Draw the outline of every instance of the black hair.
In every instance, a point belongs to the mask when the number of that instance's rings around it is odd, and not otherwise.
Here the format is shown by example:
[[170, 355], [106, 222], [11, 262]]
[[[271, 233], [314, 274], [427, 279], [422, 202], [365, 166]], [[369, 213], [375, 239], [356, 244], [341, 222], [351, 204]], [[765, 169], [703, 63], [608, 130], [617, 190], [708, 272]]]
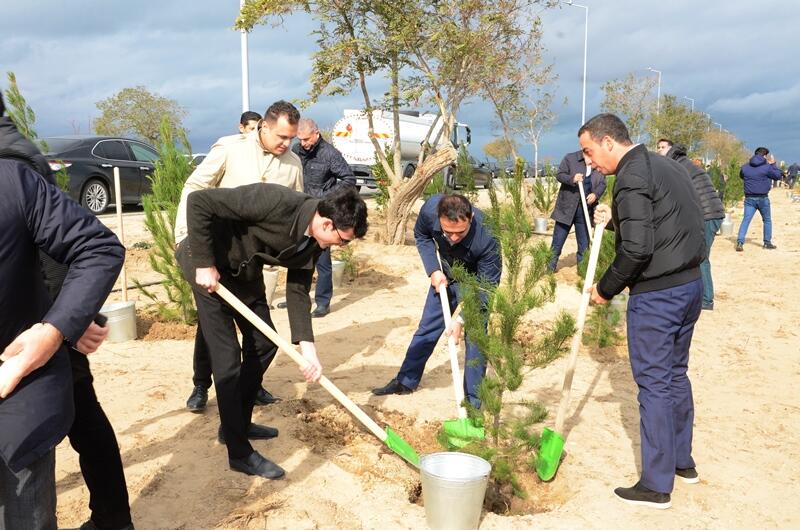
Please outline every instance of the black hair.
[[3, 116], [5, 111], [5, 106], [3, 98], [2, 91], [0, 91], [0, 116]]
[[320, 216], [330, 219], [337, 229], [353, 229], [355, 238], [363, 238], [367, 231], [368, 227], [366, 203], [354, 186], [346, 186], [336, 190], [323, 198], [318, 204], [317, 211]]
[[450, 194], [442, 197], [437, 208], [438, 218], [447, 218], [450, 222], [469, 221], [472, 217], [472, 206], [468, 199], [464, 196], [459, 194]]
[[670, 152], [677, 156], [687, 156], [688, 151], [686, 146], [685, 146], [681, 144], [676, 144], [672, 145], [672, 150], [671, 148]]
[[285, 116], [290, 125], [296, 125], [300, 118], [300, 114], [297, 108], [292, 104], [284, 100], [279, 100], [268, 107], [264, 114], [264, 120], [269, 124], [274, 124], [281, 116]]
[[668, 144], [668, 146], [672, 147], [674, 144], [671, 140], [664, 138], [662, 138], [658, 140], [657, 144], [663, 142]]
[[769, 149], [765, 147], [759, 147], [755, 150], [754, 154], [756, 155], [765, 156], [769, 154]]
[[240, 121], [240, 125], [246, 126], [250, 120], [260, 121], [262, 118], [262, 116], [256, 112], [252, 111], [246, 111], [241, 114]]
[[609, 136], [615, 141], [624, 145], [629, 145], [632, 143], [627, 128], [622, 120], [614, 114], [608, 113], [601, 113], [588, 120], [578, 131], [578, 138], [584, 133], [588, 133], [592, 140], [599, 143], [605, 136]]

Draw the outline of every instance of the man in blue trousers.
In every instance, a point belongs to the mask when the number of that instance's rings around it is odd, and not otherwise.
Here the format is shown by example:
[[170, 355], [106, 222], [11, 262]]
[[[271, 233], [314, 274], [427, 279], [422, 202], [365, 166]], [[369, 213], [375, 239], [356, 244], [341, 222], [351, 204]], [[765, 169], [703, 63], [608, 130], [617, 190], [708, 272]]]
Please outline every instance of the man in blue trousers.
[[[438, 294], [442, 288], [447, 289], [451, 312], [455, 310], [459, 296], [458, 286], [452, 279], [451, 268], [456, 262], [482, 279], [497, 285], [500, 280], [502, 265], [499, 244], [484, 222], [482, 211], [475, 209], [463, 195], [445, 195], [437, 194], [428, 199], [422, 207], [414, 229], [416, 243], [423, 265], [431, 283], [420, 322], [409, 346], [398, 374], [386, 386], [372, 389], [374, 395], [409, 394], [418, 387], [427, 361], [440, 337], [445, 330], [444, 317]], [[486, 366], [484, 357], [475, 344], [467, 340], [465, 360], [464, 383], [465, 395], [473, 407], [480, 408], [478, 387], [485, 374]], [[452, 322], [450, 332], [456, 337], [460, 336], [462, 323], [457, 319]], [[441, 265], [437, 255], [437, 248], [441, 258]]]
[[749, 162], [741, 167], [740, 176], [744, 181], [745, 198], [744, 203], [744, 216], [738, 234], [735, 250], [739, 252], [743, 251], [743, 246], [749, 226], [757, 210], [761, 215], [763, 224], [763, 248], [772, 250], [778, 248], [772, 242], [772, 226], [770, 201], [768, 195], [773, 183], [779, 181], [782, 175], [780, 169], [776, 166], [774, 158], [766, 147], [760, 147], [755, 150], [754, 155]]
[[590, 288], [593, 303], [604, 304], [628, 286], [631, 292], [627, 310], [627, 337], [632, 373], [639, 389], [640, 434], [642, 471], [640, 479], [634, 486], [614, 489], [616, 496], [627, 503], [663, 509], [670, 507], [675, 475], [692, 484], [699, 481], [692, 454], [694, 408], [691, 384], [687, 374], [692, 334], [701, 310], [703, 286], [699, 267], [706, 254], [703, 219], [699, 198], [683, 167], [673, 160], [651, 153], [641, 144], [633, 145], [623, 122], [614, 114], [599, 114], [581, 127], [578, 134], [581, 147], [603, 174], [617, 174], [611, 206], [599, 205], [595, 212], [595, 221], [612, 220], [608, 227], [616, 231], [616, 255], [612, 264], [596, 285]]

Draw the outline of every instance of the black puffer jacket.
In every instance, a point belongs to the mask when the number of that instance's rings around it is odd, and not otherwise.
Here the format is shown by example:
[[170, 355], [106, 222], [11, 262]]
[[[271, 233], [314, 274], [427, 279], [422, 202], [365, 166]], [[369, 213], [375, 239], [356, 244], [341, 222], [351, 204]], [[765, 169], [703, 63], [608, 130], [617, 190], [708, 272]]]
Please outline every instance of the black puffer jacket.
[[35, 145], [21, 134], [9, 116], [2, 116], [0, 119], [0, 158], [5, 159], [14, 159], [27, 165], [33, 169], [47, 180], [50, 184], [55, 184], [55, 180], [51, 169], [46, 159]]
[[676, 143], [668, 152], [666, 156], [680, 163], [687, 171], [692, 180], [695, 189], [700, 199], [704, 220], [708, 220], [721, 219], [725, 217], [725, 210], [717, 192], [714, 187], [710, 177], [706, 171], [701, 167], [696, 166], [687, 156], [686, 148]]
[[598, 293], [608, 300], [628, 286], [634, 294], [675, 287], [700, 278], [699, 264], [706, 258], [703, 218], [698, 197], [683, 168], [676, 161], [648, 152], [644, 145], [638, 145], [624, 155], [618, 165], [612, 200], [612, 214], [616, 238], [616, 257], [597, 285]]
[[319, 140], [310, 150], [306, 150], [298, 143], [291, 149], [300, 157], [303, 168], [303, 176], [304, 192], [312, 197], [321, 198], [340, 186], [355, 185], [355, 178], [350, 167], [337, 149], [320, 136]]

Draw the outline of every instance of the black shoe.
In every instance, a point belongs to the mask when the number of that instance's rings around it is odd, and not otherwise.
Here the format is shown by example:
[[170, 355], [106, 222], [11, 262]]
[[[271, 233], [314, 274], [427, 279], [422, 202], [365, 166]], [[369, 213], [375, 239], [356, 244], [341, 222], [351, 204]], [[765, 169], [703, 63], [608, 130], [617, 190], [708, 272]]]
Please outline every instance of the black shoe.
[[739, 242], [737, 242], [735, 248], [736, 251], [738, 252], [742, 252], [743, 250], [743, 243]]
[[412, 393], [414, 390], [409, 388], [400, 383], [396, 378], [391, 380], [388, 384], [383, 387], [377, 388], [372, 389], [372, 394], [380, 396], [393, 394], [404, 395]]
[[285, 471], [279, 466], [262, 456], [255, 451], [246, 458], [238, 459], [229, 459], [229, 463], [230, 469], [249, 475], [255, 475], [270, 479], [280, 479], [285, 475]]
[[777, 246], [773, 244], [770, 242], [766, 242], [763, 244], [763, 248], [772, 250], [773, 249], [777, 249]]
[[619, 487], [614, 490], [615, 495], [623, 501], [629, 504], [645, 506], [658, 509], [666, 509], [671, 507], [671, 499], [670, 494], [657, 492], [651, 490], [643, 486], [638, 482], [632, 487], [627, 488]]
[[280, 309], [284, 309], [287, 308], [287, 302], [283, 301], [276, 304], [276, 307]]
[[208, 389], [197, 384], [192, 392], [186, 403], [186, 406], [188, 410], [195, 413], [199, 413], [204, 411], [206, 407], [208, 399]]
[[676, 476], [680, 478], [684, 483], [693, 484], [700, 482], [699, 476], [695, 468], [691, 468], [681, 469], [677, 468], [675, 472]]
[[280, 402], [282, 399], [278, 397], [273, 396], [269, 391], [262, 387], [258, 392], [255, 399], [255, 405], [268, 405]]
[[713, 311], [714, 307], [714, 303], [712, 302], [708, 303], [703, 303], [702, 306], [702, 310], [704, 310]]
[[313, 312], [311, 314], [312, 318], [320, 318], [325, 316], [330, 313], [330, 309], [329, 306], [317, 306]]
[[[69, 529], [60, 529], [63, 530], [99, 530], [99, 528], [90, 518], [90, 520], [81, 525], [79, 528]], [[131, 523], [117, 530], [135, 530], [133, 524]]]
[[[247, 438], [253, 440], [263, 440], [275, 438], [279, 436], [279, 430], [273, 427], [260, 425], [253, 423], [251, 423], [248, 429]], [[217, 439], [220, 444], [226, 444], [224, 435], [221, 425], [218, 430], [218, 435]]]

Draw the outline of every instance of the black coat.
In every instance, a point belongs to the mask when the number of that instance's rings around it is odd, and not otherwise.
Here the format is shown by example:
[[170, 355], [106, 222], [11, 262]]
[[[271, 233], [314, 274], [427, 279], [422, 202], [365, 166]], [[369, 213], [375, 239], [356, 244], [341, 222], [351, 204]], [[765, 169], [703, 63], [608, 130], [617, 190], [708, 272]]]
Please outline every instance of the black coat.
[[[552, 219], [563, 224], [572, 224], [576, 212], [580, 205], [579, 189], [573, 181], [573, 177], [578, 173], [586, 174], [586, 166], [583, 153], [578, 151], [566, 154], [560, 165], [556, 178], [561, 184], [554, 210], [551, 215]], [[591, 191], [597, 198], [596, 202], [588, 206], [591, 217], [593, 209], [598, 203], [606, 188], [606, 181], [605, 176], [593, 167], [590, 177]]]
[[319, 140], [310, 150], [306, 150], [298, 143], [291, 149], [300, 157], [303, 168], [303, 178], [304, 192], [313, 197], [320, 198], [341, 186], [356, 186], [355, 178], [350, 167], [337, 149], [320, 136]]
[[[198, 190], [189, 194], [187, 201], [188, 242], [194, 268], [215, 266], [222, 277], [222, 284], [234, 277], [237, 283], [258, 286], [259, 292], [251, 292], [263, 296], [263, 265], [281, 266], [288, 269], [286, 291], [287, 306], [293, 342], [314, 341], [311, 321], [309, 292], [316, 259], [323, 251], [312, 237], [308, 242], [305, 233], [317, 209], [319, 200], [277, 184], [257, 183], [238, 187]], [[192, 271], [184, 271], [190, 281], [195, 280]]]
[[55, 180], [51, 169], [46, 159], [35, 145], [20, 133], [13, 121], [7, 115], [0, 118], [0, 158], [7, 159], [13, 159], [28, 165], [47, 180], [50, 184], [55, 184]]
[[685, 148], [678, 145], [671, 147], [666, 156], [676, 161], [684, 167], [690, 176], [701, 203], [704, 220], [724, 219], [725, 215], [724, 207], [717, 192], [714, 187], [710, 177], [704, 169], [694, 164], [691, 160], [687, 158]]
[[[111, 289], [124, 260], [124, 249], [114, 235], [91, 214], [26, 166], [16, 161], [0, 160], [0, 254], [0, 305], [3, 309], [0, 319], [0, 351], [4, 350], [19, 334], [37, 322], [46, 321], [53, 325], [72, 343], [77, 342], [99, 310]], [[51, 450], [68, 432], [73, 419], [72, 380], [66, 347], [62, 347], [45, 365], [27, 376], [5, 400], [0, 400], [0, 456], [13, 471], [22, 469]], [[36, 252], [39, 247], [69, 268], [59, 296], [52, 301], [42, 278]]]
[[616, 257], [597, 285], [598, 293], [605, 299], [609, 299], [629, 286], [632, 294], [664, 289], [684, 284], [700, 278], [699, 264], [706, 258], [706, 250], [703, 219], [698, 196], [683, 167], [673, 160], [651, 153], [642, 145], [637, 145], [622, 157], [619, 163], [613, 191], [612, 208], [613, 227], [616, 231]]

